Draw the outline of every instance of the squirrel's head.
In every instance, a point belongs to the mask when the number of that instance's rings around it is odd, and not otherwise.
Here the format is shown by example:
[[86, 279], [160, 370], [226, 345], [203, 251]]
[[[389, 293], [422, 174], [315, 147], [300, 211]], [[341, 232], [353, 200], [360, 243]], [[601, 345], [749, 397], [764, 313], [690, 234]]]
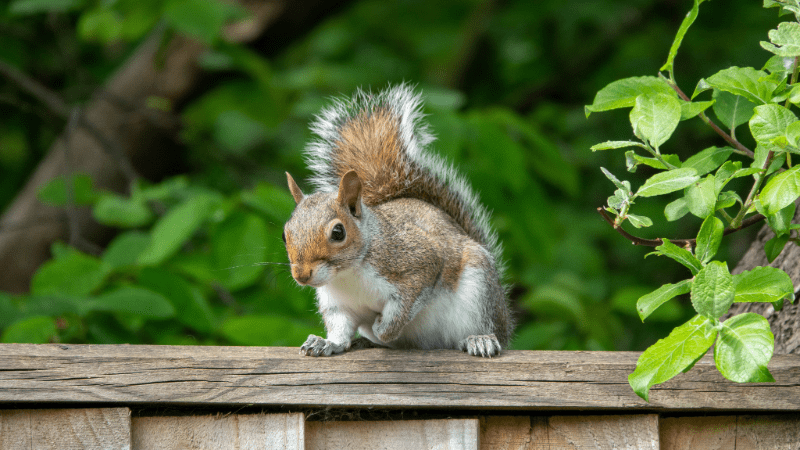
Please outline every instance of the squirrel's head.
[[287, 179], [290, 191], [297, 205], [291, 217], [284, 227], [283, 237], [290, 262], [292, 276], [299, 284], [317, 287], [327, 284], [336, 274], [350, 267], [361, 258], [364, 245], [363, 237], [359, 225], [362, 219], [362, 182], [356, 172], [351, 170], [342, 176], [337, 192], [319, 192], [305, 196], [287, 171]]

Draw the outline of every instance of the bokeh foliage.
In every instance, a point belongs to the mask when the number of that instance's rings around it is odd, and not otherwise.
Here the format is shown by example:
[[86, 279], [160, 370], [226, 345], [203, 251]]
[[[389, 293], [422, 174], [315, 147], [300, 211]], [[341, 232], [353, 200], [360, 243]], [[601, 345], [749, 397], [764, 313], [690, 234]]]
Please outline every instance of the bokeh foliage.
[[[271, 58], [262, 56], [268, 49], [223, 43], [219, 27], [246, 14], [239, 8], [214, 1], [149, 1], [13, 0], [0, 15], [0, 58], [57, 91], [68, 103], [83, 103], [155, 25], [163, 24], [175, 33], [187, 34], [210, 45], [199, 63], [217, 79], [206, 92], [174, 112], [182, 119], [187, 174], [135, 185], [128, 196], [96, 191], [87, 177], [76, 174], [70, 181], [76, 202], [92, 209], [97, 220], [121, 229], [100, 257], [88, 255], [59, 243], [53, 246], [53, 258], [38, 270], [28, 295], [0, 294], [0, 328], [3, 342], [62, 342], [194, 344], [299, 345], [309, 332], [322, 333], [311, 290], [298, 288], [289, 274], [279, 233], [294, 204], [283, 182], [285, 170], [301, 180], [309, 176], [300, 152], [311, 137], [306, 125], [331, 96], [348, 95], [358, 87], [381, 89], [389, 83], [412, 82], [425, 94], [427, 116], [438, 139], [433, 147], [463, 170], [493, 214], [509, 262], [512, 300], [519, 321], [514, 349], [643, 349], [692, 315], [686, 301], [663, 305], [642, 325], [635, 308], [636, 299], [660, 285], [681, 280], [678, 267], [656, 258], [641, 259], [647, 249], [633, 247], [604, 223], [594, 210], [605, 203], [609, 187], [598, 166], [624, 173], [624, 162], [588, 147], [609, 137], [631, 135], [626, 115], [609, 113], [586, 119], [583, 108], [600, 88], [619, 78], [656, 73], [690, 4], [651, 0], [571, 2], [510, 0], [502, 2], [458, 1], [356, 1]], [[767, 53], [756, 44], [778, 20], [758, 5], [742, 2], [710, 2], [685, 39], [676, 67], [677, 79], [696, 80], [729, 65], [758, 66]], [[7, 205], [64, 125], [8, 82], [0, 87], [0, 207]], [[717, 141], [702, 123], [687, 123], [665, 146], [682, 158]], [[661, 220], [648, 230], [630, 230], [641, 237], [689, 237], [687, 230]], [[63, 205], [67, 198], [64, 179], [42, 188], [41, 201]], [[749, 238], [741, 233], [725, 251], [741, 254]], [[642, 208], [645, 215], [661, 214], [669, 198]], [[641, 184], [651, 173], [644, 166], [628, 178]]]

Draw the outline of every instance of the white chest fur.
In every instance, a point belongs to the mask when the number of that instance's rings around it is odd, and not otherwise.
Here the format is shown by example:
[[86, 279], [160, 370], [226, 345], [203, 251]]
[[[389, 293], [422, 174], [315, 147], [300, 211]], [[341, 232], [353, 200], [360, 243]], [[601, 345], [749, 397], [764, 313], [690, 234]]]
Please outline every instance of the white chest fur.
[[355, 326], [366, 325], [371, 326], [375, 318], [383, 309], [389, 297], [394, 294], [395, 288], [375, 272], [370, 266], [364, 268], [351, 268], [336, 275], [325, 285], [317, 288], [317, 296], [320, 309], [335, 307], [349, 316]]

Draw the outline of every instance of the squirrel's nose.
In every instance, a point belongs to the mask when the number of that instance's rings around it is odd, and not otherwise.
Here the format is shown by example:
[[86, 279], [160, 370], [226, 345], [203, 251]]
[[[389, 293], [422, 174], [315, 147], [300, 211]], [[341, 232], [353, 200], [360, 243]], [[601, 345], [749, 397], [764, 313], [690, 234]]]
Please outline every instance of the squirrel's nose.
[[313, 274], [313, 270], [311, 269], [304, 270], [292, 268], [292, 273], [293, 277], [299, 284], [306, 284], [311, 278]]

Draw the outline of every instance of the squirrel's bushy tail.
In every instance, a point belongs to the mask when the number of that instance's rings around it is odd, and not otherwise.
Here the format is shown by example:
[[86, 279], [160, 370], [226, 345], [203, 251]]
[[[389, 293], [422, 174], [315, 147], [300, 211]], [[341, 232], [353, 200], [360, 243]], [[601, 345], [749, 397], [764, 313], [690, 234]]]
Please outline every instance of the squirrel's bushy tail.
[[437, 206], [449, 215], [474, 239], [482, 244], [494, 255], [498, 271], [502, 272], [502, 253], [496, 234], [489, 224], [488, 213], [464, 179], [451, 165], [426, 147], [435, 139], [430, 133], [421, 113], [421, 97], [404, 83], [375, 94], [359, 90], [349, 99], [337, 99], [333, 105], [323, 110], [312, 124], [310, 129], [319, 137], [306, 148], [309, 166], [314, 174], [312, 181], [319, 190], [336, 191], [342, 174], [355, 169], [363, 183], [362, 197], [365, 204], [371, 206], [396, 198], [416, 198]]

